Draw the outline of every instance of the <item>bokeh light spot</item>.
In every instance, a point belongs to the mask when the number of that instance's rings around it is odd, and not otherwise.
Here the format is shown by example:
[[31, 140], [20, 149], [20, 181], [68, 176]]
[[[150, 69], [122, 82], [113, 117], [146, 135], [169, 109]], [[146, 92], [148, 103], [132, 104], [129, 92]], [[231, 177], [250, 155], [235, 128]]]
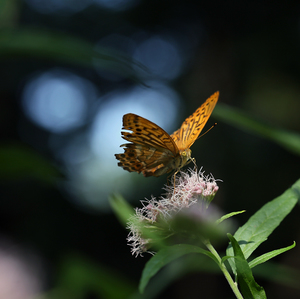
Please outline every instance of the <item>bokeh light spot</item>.
[[90, 82], [71, 73], [57, 69], [40, 75], [39, 75], [31, 80], [25, 88], [22, 100], [24, 111], [31, 120], [40, 126], [52, 132], [59, 133], [67, 131], [78, 127], [83, 124], [86, 118], [88, 102], [93, 91], [93, 86]]
[[135, 59], [147, 67], [154, 75], [170, 80], [174, 79], [180, 75], [182, 68], [182, 60], [179, 54], [178, 48], [174, 43], [159, 36], [154, 36], [142, 42], [137, 48], [133, 56], [134, 60]]

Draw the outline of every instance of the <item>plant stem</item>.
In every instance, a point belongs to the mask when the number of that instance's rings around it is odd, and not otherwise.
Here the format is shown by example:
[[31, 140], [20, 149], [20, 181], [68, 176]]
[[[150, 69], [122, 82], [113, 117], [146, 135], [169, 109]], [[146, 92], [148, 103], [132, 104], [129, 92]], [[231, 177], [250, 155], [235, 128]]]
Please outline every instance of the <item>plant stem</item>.
[[221, 258], [217, 252], [208, 240], [203, 240], [203, 242], [210, 252], [216, 257], [219, 262], [219, 266], [224, 275], [228, 282], [231, 288], [238, 299], [243, 299], [243, 297], [238, 288], [236, 284], [233, 280], [225, 265], [222, 262]]

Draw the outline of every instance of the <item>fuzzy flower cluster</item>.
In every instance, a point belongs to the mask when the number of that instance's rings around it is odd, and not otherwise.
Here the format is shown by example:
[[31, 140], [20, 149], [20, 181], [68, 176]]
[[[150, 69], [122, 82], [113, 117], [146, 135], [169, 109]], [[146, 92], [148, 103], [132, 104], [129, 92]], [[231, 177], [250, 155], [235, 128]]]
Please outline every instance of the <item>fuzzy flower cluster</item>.
[[143, 228], [155, 228], [159, 227], [159, 222], [167, 222], [178, 213], [182, 210], [191, 206], [197, 203], [205, 203], [207, 207], [214, 197], [219, 188], [215, 180], [212, 175], [205, 176], [203, 172], [190, 169], [186, 172], [180, 172], [178, 176], [176, 176], [175, 181], [171, 181], [170, 185], [165, 187], [166, 194], [158, 200], [154, 197], [149, 200], [145, 200], [141, 201], [143, 206], [142, 208], [136, 208], [135, 213], [129, 220], [127, 228], [130, 230], [129, 234], [127, 238], [128, 243], [131, 247], [132, 254], [136, 256], [141, 255], [148, 250], [151, 245], [152, 240], [148, 238], [144, 238], [142, 232]]

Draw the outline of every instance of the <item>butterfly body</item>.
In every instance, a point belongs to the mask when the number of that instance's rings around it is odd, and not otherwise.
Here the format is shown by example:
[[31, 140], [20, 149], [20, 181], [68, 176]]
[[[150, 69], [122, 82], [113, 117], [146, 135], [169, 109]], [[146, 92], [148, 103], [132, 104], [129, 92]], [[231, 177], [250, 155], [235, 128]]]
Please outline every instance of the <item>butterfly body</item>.
[[146, 170], [142, 172], [144, 176], [153, 176], [157, 177], [170, 172], [170, 171], [179, 169], [186, 165], [191, 159], [191, 151], [190, 149], [186, 149], [178, 154], [179, 155], [175, 156], [166, 163], [164, 165], [163, 163], [154, 168], [149, 171], [146, 171]]
[[155, 176], [157, 177], [174, 170], [177, 171], [185, 165], [192, 159], [190, 147], [195, 141], [206, 123], [214, 108], [218, 99], [219, 92], [216, 92], [189, 117], [185, 120], [180, 128], [171, 135], [166, 132], [160, 127], [152, 122], [140, 116], [131, 113], [123, 115], [123, 125], [122, 138], [130, 142], [120, 146], [124, 148], [124, 153], [115, 155], [119, 161], [118, 165], [130, 172], [134, 172], [143, 173], [144, 176]]

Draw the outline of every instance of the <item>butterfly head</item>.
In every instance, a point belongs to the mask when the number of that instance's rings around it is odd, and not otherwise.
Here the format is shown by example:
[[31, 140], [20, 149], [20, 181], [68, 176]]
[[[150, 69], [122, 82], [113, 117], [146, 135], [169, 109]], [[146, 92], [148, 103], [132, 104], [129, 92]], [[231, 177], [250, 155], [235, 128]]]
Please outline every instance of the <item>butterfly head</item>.
[[181, 168], [188, 163], [191, 158], [191, 151], [188, 147], [187, 149], [181, 150], [180, 153], [180, 163], [177, 168]]

